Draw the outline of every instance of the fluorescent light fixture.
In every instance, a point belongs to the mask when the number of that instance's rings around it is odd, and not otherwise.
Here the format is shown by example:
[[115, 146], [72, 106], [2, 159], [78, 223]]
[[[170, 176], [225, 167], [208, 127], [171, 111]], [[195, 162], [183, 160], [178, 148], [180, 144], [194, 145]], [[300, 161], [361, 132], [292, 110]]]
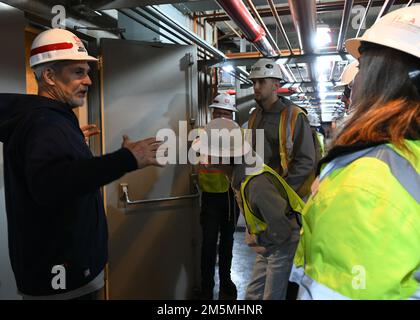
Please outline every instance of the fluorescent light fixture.
[[232, 72], [234, 71], [234, 67], [231, 65], [226, 65], [221, 68], [226, 72]]
[[275, 61], [275, 62], [279, 64], [284, 64], [290, 59], [288, 58], [280, 58]]
[[322, 99], [321, 98], [320, 103], [325, 103], [330, 104], [335, 103], [339, 103], [342, 101], [339, 99], [330, 99], [326, 100]]
[[317, 27], [317, 33], [315, 39], [315, 46], [318, 48], [324, 48], [331, 43], [332, 43], [331, 32], [331, 30], [328, 25], [322, 24], [318, 26]]
[[325, 99], [326, 99], [327, 96], [326, 93], [321, 91], [319, 95], [319, 97], [321, 100], [321, 101]]
[[96, 10], [94, 12], [99, 15], [102, 16], [102, 13]]
[[329, 71], [331, 68], [332, 61], [331, 60], [328, 56], [323, 56], [316, 58], [316, 68], [318, 75], [318, 81], [323, 82], [327, 80], [328, 78], [327, 73], [328, 75]]

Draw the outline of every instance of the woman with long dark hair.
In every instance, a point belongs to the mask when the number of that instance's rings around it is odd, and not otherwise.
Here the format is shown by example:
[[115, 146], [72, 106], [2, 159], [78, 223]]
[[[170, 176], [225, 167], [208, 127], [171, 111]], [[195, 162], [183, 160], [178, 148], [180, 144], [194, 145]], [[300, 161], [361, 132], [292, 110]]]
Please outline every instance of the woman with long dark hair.
[[334, 146], [322, 162], [318, 183], [314, 183], [311, 196], [303, 213], [303, 235], [301, 244], [304, 264], [304, 274], [301, 280], [300, 299], [420, 299], [420, 106], [420, 5], [394, 11], [383, 17], [359, 38], [347, 40], [346, 47], [349, 53], [359, 60], [360, 68], [353, 85], [352, 106], [355, 110], [343, 130], [334, 141]]

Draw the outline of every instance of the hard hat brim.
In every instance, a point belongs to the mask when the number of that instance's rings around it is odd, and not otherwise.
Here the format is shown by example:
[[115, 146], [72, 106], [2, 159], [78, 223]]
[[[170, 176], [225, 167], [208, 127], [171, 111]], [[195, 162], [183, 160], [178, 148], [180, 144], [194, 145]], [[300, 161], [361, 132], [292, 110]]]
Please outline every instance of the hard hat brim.
[[339, 82], [341, 83], [337, 83], [333, 88], [334, 91], [339, 91], [344, 90], [344, 88], [349, 84], [343, 83]]
[[30, 67], [32, 68], [39, 65], [51, 62], [67, 61], [82, 61], [97, 62], [98, 60], [97, 58], [90, 56], [76, 57], [73, 55], [70, 55], [66, 56], [61, 56], [59, 59], [55, 58], [46, 59], [39, 62], [36, 62], [30, 63]]
[[265, 78], [267, 79], [269, 78], [281, 80], [285, 81], [284, 77], [269, 76], [265, 75], [251, 75], [250, 73], [249, 78], [250, 80], [255, 79], [261, 79]]
[[235, 107], [229, 107], [225, 105], [217, 104], [212, 104], [208, 107], [211, 108], [217, 108], [231, 111], [236, 112], [239, 110]]
[[[346, 48], [349, 54], [350, 54], [355, 58], [357, 59], [361, 57], [360, 56], [359, 49], [363, 40], [362, 38], [352, 38], [347, 40], [346, 39], [345, 46]], [[371, 42], [370, 40], [369, 42]]]

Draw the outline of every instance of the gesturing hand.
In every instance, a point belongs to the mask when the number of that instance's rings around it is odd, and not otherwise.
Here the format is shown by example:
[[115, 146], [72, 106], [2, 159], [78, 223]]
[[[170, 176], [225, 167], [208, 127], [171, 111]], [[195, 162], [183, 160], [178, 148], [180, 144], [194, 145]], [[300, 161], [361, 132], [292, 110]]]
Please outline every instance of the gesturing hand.
[[81, 126], [80, 128], [82, 131], [84, 135], [86, 142], [90, 136], [94, 136], [99, 134], [100, 132], [100, 131], [95, 124], [89, 124], [87, 125]]
[[136, 142], [131, 141], [127, 135], [123, 135], [123, 140], [122, 147], [126, 148], [132, 152], [137, 161], [138, 169], [140, 169], [149, 166], [157, 166], [162, 167], [162, 165], [157, 161], [156, 156], [156, 152], [161, 144], [163, 143], [158, 141], [153, 137], [147, 138], [143, 140], [135, 141]]

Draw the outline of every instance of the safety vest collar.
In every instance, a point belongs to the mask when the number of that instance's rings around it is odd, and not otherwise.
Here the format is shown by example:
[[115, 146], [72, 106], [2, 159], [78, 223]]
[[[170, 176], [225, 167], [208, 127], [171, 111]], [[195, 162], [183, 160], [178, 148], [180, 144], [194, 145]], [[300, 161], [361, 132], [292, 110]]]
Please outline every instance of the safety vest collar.
[[264, 173], [268, 173], [277, 181], [276, 186], [277, 185], [285, 190], [287, 196], [287, 200], [292, 210], [297, 213], [302, 213], [304, 207], [304, 203], [301, 199], [296, 193], [286, 182], [280, 175], [267, 165], [263, 164], [261, 170], [256, 171], [252, 174], [247, 174], [246, 177], [241, 184], [240, 190], [241, 194], [244, 212], [245, 219], [250, 232], [250, 233], [254, 234], [258, 234], [263, 231], [267, 228], [267, 224], [263, 221], [254, 215], [252, 210], [249, 205], [248, 199], [246, 197], [245, 189], [247, 185], [254, 177]]
[[387, 164], [392, 174], [414, 199], [418, 202], [420, 202], [420, 194], [418, 190], [420, 190], [420, 176], [417, 172], [412, 163], [405, 158], [401, 153], [397, 152], [388, 145], [379, 145], [379, 146], [367, 148], [354, 153], [335, 158], [334, 160], [327, 164], [320, 174], [320, 182], [322, 180], [336, 170], [345, 167], [358, 159], [365, 157], [375, 158]]
[[342, 156], [351, 154], [376, 146], [385, 144], [385, 142], [370, 142], [366, 143], [358, 143], [351, 145], [341, 145], [335, 146], [329, 150], [327, 155], [321, 159], [318, 165], [316, 176], [320, 176], [320, 173], [327, 164], [331, 162], [337, 158]]

